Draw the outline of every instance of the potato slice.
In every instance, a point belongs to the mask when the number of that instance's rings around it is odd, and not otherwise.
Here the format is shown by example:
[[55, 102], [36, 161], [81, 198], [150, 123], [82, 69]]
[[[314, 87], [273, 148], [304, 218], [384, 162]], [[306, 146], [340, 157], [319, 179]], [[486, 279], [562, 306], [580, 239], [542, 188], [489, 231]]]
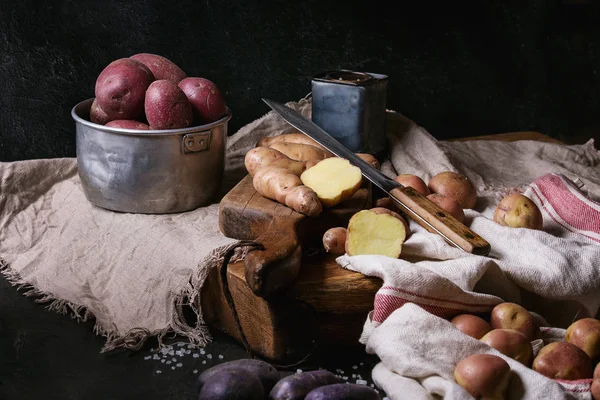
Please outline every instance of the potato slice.
[[403, 244], [406, 238], [406, 229], [404, 224], [395, 217], [389, 214], [378, 214], [370, 210], [362, 210], [352, 216], [347, 229], [346, 252], [349, 255], [383, 255], [395, 258], [400, 256]]
[[316, 194], [324, 207], [330, 207], [338, 204], [354, 195], [361, 185], [362, 179], [362, 175], [359, 168], [350, 164], [348, 160], [336, 157], [324, 159], [302, 173], [300, 177], [302, 182], [305, 186], [310, 187]]

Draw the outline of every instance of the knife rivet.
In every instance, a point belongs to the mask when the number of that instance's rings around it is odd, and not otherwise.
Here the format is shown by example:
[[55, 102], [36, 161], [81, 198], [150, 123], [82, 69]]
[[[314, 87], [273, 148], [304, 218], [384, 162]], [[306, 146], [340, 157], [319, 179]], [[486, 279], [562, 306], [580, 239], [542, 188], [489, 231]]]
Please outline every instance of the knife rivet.
[[465, 232], [465, 237], [468, 239], [474, 239], [474, 236], [471, 234], [467, 232], [466, 234]]
[[439, 212], [438, 210], [437, 215], [442, 218], [446, 217], [446, 216], [443, 212]]

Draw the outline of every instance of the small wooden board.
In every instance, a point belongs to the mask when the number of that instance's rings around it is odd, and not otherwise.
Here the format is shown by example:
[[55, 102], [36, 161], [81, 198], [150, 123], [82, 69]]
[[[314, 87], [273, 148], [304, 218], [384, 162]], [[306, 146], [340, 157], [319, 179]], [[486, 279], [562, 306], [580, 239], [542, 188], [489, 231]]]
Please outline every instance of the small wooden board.
[[[273, 295], [262, 297], [252, 291], [247, 281], [244, 262], [229, 263], [227, 273], [227, 281], [247, 343], [253, 352], [265, 358], [283, 363], [297, 361], [317, 345], [326, 346], [332, 345], [357, 346], [367, 315], [373, 309], [374, 297], [383, 282], [378, 278], [369, 277], [341, 268], [335, 261], [335, 257], [323, 252], [307, 255], [306, 250], [312, 247], [318, 248], [325, 229], [336, 226], [346, 226], [348, 220], [354, 212], [371, 206], [371, 189], [364, 186], [355, 197], [337, 208], [326, 211], [322, 216], [310, 220], [284, 206], [258, 195], [252, 186], [250, 177], [245, 177], [221, 202], [220, 226], [224, 234], [233, 238], [260, 241], [266, 238], [265, 247], [275, 244], [280, 249], [262, 260], [280, 257], [299, 260], [297, 275], [289, 284]], [[218, 270], [214, 269], [210, 273], [201, 295], [201, 302], [205, 321], [212, 327], [222, 331], [240, 341], [242, 337], [223, 293], [223, 289]], [[531, 140], [560, 143], [554, 139], [536, 132], [519, 132], [455, 140], [500, 140], [504, 141]], [[304, 247], [305, 253], [296, 249]], [[289, 240], [290, 235], [297, 239]], [[296, 250], [290, 252], [290, 246]]]

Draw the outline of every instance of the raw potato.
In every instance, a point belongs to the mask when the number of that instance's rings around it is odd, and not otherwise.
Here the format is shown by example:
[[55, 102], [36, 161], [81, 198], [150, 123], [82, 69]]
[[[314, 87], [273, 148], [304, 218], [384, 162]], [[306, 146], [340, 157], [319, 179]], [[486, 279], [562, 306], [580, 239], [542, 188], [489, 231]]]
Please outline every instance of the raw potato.
[[522, 333], [531, 341], [535, 340], [538, 335], [539, 329], [532, 314], [522, 306], [515, 303], [508, 302], [504, 302], [495, 306], [492, 310], [490, 316], [490, 323], [493, 329], [514, 329]]
[[98, 104], [98, 100], [94, 99], [91, 106], [90, 113], [90, 121], [97, 124], [103, 125], [111, 121], [111, 119], [101, 108]]
[[145, 65], [138, 61], [127, 58], [122, 58], [112, 62], [104, 68], [97, 78], [95, 86], [95, 96], [99, 106], [106, 114], [111, 119], [137, 119], [144, 111], [144, 100], [146, 91], [155, 78], [152, 73]]
[[373, 389], [364, 385], [350, 383], [346, 382], [346, 383], [333, 384], [319, 387], [308, 393], [304, 400], [380, 400], [379, 394]]
[[498, 356], [489, 354], [475, 354], [460, 361], [455, 368], [454, 373], [454, 378], [456, 382], [475, 398], [480, 399], [503, 399], [507, 390], [511, 372], [510, 366], [505, 360]]
[[286, 169], [291, 173], [298, 176], [308, 168], [316, 163], [316, 161], [305, 162], [293, 160], [277, 150], [265, 147], [257, 147], [249, 150], [245, 157], [245, 166], [250, 175], [254, 176], [259, 169], [270, 166], [280, 167]]
[[396, 218], [403, 223], [405, 229], [406, 235], [405, 240], [409, 238], [411, 233], [408, 222], [398, 213], [387, 208], [383, 207], [375, 207], [370, 209], [371, 211], [376, 213], [377, 214], [386, 214], [391, 215]]
[[240, 371], [240, 374], [255, 374], [260, 380], [265, 392], [268, 393], [282, 376], [282, 374], [274, 367], [270, 364], [264, 361], [256, 359], [239, 359], [241, 360], [228, 361], [214, 366], [206, 370], [200, 374], [197, 380], [197, 391], [199, 392], [206, 383], [212, 380], [212, 377], [224, 370], [229, 370]]
[[401, 255], [402, 246], [406, 237], [405, 225], [397, 218], [387, 213], [378, 214], [370, 210], [362, 210], [352, 216], [349, 222], [347, 230], [346, 253], [351, 256], [367, 254], [388, 256], [393, 258], [397, 258]]
[[285, 168], [270, 166], [258, 170], [253, 177], [253, 185], [256, 191], [263, 196], [278, 202], [284, 204], [298, 212], [311, 217], [318, 216], [322, 210], [322, 205], [316, 193], [308, 187], [303, 185], [299, 177], [291, 173]]
[[343, 255], [345, 252], [345, 244], [347, 236], [347, 229], [342, 227], [336, 227], [328, 229], [324, 234], [323, 237], [323, 245], [326, 252], [336, 255]]
[[450, 171], [446, 171], [437, 174], [430, 179], [428, 186], [432, 193], [438, 193], [445, 196], [451, 197], [459, 203], [463, 209], [471, 209], [475, 206], [477, 198], [477, 193], [473, 184], [464, 176], [455, 172]]
[[370, 154], [364, 153], [357, 153], [355, 154], [374, 168], [378, 170], [382, 169], [381, 168], [380, 164], [376, 157]]
[[170, 81], [166, 80], [158, 80], [151, 83], [146, 92], [145, 103], [145, 109], [146, 117], [151, 128], [156, 130], [185, 128], [191, 125], [193, 116], [192, 112], [192, 108], [185, 94], [177, 85]]
[[138, 121], [132, 120], [113, 120], [105, 124], [105, 126], [110, 127], [121, 128], [125, 129], [148, 130], [150, 129], [148, 125], [144, 123]]
[[593, 377], [593, 366], [591, 360], [585, 352], [576, 346], [565, 341], [550, 343], [543, 347], [538, 353], [533, 362], [532, 369], [541, 374], [552, 379], [572, 380], [589, 379]]
[[156, 80], [160, 80], [165, 79], [171, 81], [176, 84], [178, 83], [188, 75], [177, 65], [165, 57], [159, 55], [148, 53], [139, 53], [129, 57], [144, 64], [153, 74]]
[[331, 207], [336, 205], [353, 196], [360, 187], [362, 182], [362, 174], [359, 168], [350, 164], [348, 160], [336, 157], [333, 157], [322, 160], [312, 167], [303, 172], [300, 177], [303, 184], [311, 188], [316, 194], [324, 207]]
[[319, 161], [328, 158], [332, 156], [327, 152], [316, 147], [307, 144], [287, 143], [277, 142], [270, 145], [269, 148], [277, 150], [294, 160], [302, 161], [317, 160]]
[[492, 326], [483, 319], [477, 316], [469, 314], [462, 314], [455, 317], [450, 321], [459, 331], [478, 340], [492, 330]]
[[493, 329], [482, 337], [480, 340], [508, 357], [520, 362], [525, 366], [530, 367], [533, 359], [533, 350], [532, 345], [528, 338], [520, 332], [513, 329]]
[[226, 115], [227, 109], [224, 97], [222, 93], [214, 82], [204, 78], [194, 77], [189, 77], [180, 81], [178, 85], [186, 95], [193, 109], [194, 117], [195, 121], [200, 124], [205, 124], [217, 121]]
[[198, 400], [262, 400], [265, 396], [264, 389], [258, 376], [252, 372], [237, 370], [223, 369], [213, 375], [202, 387], [198, 396]]
[[565, 339], [568, 342], [575, 345], [583, 350], [594, 361], [600, 361], [600, 320], [593, 318], [583, 318], [572, 323], [567, 329]]
[[399, 214], [400, 210], [396, 204], [391, 198], [387, 197], [383, 197], [378, 199], [375, 203], [375, 207], [380, 208], [385, 208], [395, 212]]
[[502, 199], [499, 203], [494, 213], [493, 220], [500, 225], [515, 228], [527, 228], [541, 230], [543, 223], [543, 217], [540, 210], [534, 202], [524, 195], [518, 194], [510, 194]]
[[258, 141], [257, 146], [262, 147], [269, 147], [275, 143], [290, 143], [311, 145], [327, 152], [331, 154], [327, 149], [314, 140], [308, 136], [302, 133], [288, 133], [270, 137], [264, 137]]
[[427, 196], [430, 194], [430, 190], [426, 183], [418, 176], [411, 174], [400, 174], [394, 178], [395, 181], [406, 187], [411, 187], [423, 196]]
[[340, 383], [340, 379], [330, 372], [326, 370], [315, 370], [292, 375], [281, 379], [273, 388], [269, 394], [269, 400], [303, 400], [308, 393], [319, 387], [332, 384]]
[[425, 197], [437, 205], [456, 219], [463, 224], [465, 217], [464, 212], [459, 203], [454, 200], [454, 199], [437, 193], [433, 193]]

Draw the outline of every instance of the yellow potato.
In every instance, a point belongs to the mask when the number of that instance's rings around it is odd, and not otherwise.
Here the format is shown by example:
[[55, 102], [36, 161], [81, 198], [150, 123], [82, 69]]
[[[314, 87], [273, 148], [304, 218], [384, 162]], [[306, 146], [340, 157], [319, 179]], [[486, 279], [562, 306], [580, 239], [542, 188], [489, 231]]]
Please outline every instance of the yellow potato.
[[362, 180], [362, 175], [359, 168], [350, 164], [348, 160], [336, 157], [322, 160], [312, 167], [303, 172], [300, 177], [303, 184], [311, 188], [317, 195], [324, 207], [330, 207], [336, 205], [353, 196], [360, 187]]
[[362, 210], [352, 216], [349, 222], [347, 230], [347, 238], [345, 247], [347, 255], [383, 255], [395, 258], [400, 256], [403, 244], [406, 238], [406, 233], [405, 226], [398, 218], [386, 213], [378, 214], [370, 210]]

